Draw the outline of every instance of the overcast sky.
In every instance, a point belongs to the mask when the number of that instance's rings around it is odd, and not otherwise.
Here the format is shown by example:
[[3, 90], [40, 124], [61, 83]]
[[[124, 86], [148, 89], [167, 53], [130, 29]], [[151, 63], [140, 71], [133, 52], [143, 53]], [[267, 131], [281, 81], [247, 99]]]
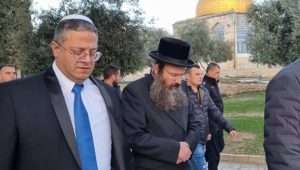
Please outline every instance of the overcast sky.
[[[154, 26], [157, 27], [163, 28], [169, 32], [171, 33], [172, 31], [172, 25], [176, 22], [182, 20], [184, 20], [190, 18], [195, 17], [197, 2], [198, 4], [198, 0], [140, 0], [140, 7], [144, 10], [146, 18], [147, 22], [148, 21], [153, 18], [155, 22]], [[33, 1], [35, 8], [41, 9], [45, 9], [54, 8], [58, 7], [60, 1], [62, 0], [35, 0]], [[256, 0], [259, 1], [263, 1], [261, 0]]]

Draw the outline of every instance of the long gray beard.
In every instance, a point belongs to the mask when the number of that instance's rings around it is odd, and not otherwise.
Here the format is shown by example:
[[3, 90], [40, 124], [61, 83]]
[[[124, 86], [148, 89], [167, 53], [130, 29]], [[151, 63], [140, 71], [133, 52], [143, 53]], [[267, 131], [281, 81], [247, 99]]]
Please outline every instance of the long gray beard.
[[187, 99], [186, 94], [185, 94], [180, 86], [176, 87], [168, 88], [164, 86], [163, 81], [162, 81], [160, 76], [158, 76], [154, 81], [151, 86], [150, 89], [150, 97], [152, 101], [158, 110], [167, 112], [174, 111], [183, 106], [187, 104]]

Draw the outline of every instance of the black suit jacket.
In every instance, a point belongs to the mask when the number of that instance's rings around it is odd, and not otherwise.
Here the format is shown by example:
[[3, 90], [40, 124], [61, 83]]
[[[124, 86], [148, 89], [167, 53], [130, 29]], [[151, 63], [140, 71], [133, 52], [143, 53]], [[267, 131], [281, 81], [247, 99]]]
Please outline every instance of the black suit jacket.
[[[62, 92], [57, 79], [52, 69], [49, 69], [42, 74], [24, 79], [2, 84], [0, 86], [0, 170], [80, 170], [80, 160], [75, 142], [75, 138], [69, 115]], [[90, 78], [97, 86], [101, 92], [106, 104], [110, 119], [112, 139], [112, 170], [126, 170], [131, 169], [130, 164], [130, 154], [122, 133], [115, 118], [118, 117], [119, 107], [118, 99], [112, 98], [113, 95], [110, 89], [106, 88], [97, 80]]]
[[185, 163], [178, 165], [176, 165], [179, 149], [179, 142], [184, 141], [188, 142], [192, 150], [196, 145], [200, 137], [199, 129], [200, 121], [196, 115], [189, 111], [189, 106], [186, 106], [173, 112], [163, 112], [157, 110], [150, 99], [149, 93], [150, 91], [150, 87], [153, 81], [153, 77], [149, 75], [145, 77], [129, 84], [123, 91], [122, 97], [124, 114], [124, 127], [133, 150], [135, 161], [135, 169], [140, 170], [183, 170], [187, 169], [187, 165]]
[[264, 136], [264, 147], [266, 156], [266, 160], [269, 170], [300, 170], [300, 60], [298, 60], [291, 64], [286, 67], [281, 71], [272, 79], [268, 85], [266, 92], [265, 109], [265, 117]]

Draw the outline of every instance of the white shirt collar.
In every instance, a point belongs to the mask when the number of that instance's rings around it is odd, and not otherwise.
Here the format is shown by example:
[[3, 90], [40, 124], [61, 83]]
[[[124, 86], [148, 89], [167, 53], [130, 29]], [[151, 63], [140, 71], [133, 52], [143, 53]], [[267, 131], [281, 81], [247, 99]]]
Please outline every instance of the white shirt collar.
[[[56, 63], [56, 61], [54, 61], [52, 65], [52, 67], [56, 75], [60, 85], [62, 89], [67, 90], [65, 91], [71, 92], [73, 87], [74, 87], [75, 83], [75, 82], [71, 80], [67, 77], [65, 75], [58, 67]], [[87, 87], [91, 85], [94, 85], [92, 81], [89, 79], [88, 79], [83, 82], [84, 87]]]

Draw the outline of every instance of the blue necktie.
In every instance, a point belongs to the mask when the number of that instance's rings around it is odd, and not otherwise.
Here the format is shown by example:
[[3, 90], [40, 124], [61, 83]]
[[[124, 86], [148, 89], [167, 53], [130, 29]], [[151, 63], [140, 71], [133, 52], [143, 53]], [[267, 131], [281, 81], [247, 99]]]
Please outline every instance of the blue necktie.
[[75, 95], [74, 104], [74, 112], [75, 128], [77, 147], [79, 151], [82, 168], [82, 170], [98, 170], [97, 165], [94, 146], [92, 134], [88, 115], [87, 111], [83, 103], [81, 96], [81, 91], [83, 87], [83, 85], [75, 84], [72, 90], [72, 91]]

